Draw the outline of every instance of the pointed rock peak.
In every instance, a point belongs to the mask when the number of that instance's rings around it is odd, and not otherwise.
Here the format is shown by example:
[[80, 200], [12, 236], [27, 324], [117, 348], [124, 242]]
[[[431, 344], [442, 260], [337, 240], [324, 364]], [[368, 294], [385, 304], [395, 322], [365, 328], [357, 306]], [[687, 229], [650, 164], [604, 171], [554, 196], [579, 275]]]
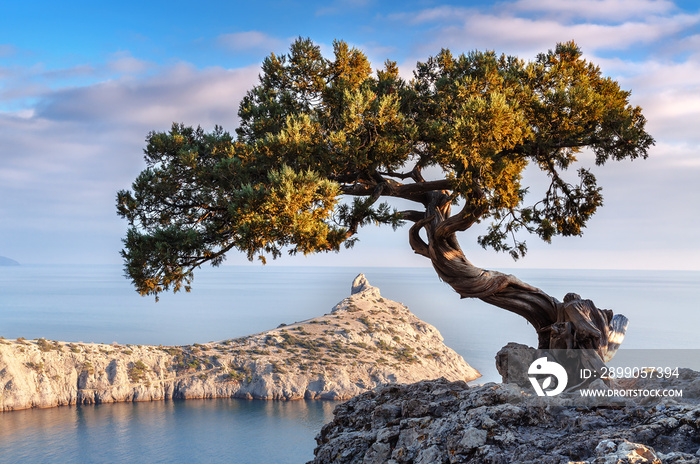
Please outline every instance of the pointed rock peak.
[[362, 293], [369, 290], [378, 290], [377, 288], [370, 285], [364, 274], [360, 273], [353, 281], [351, 291], [351, 295]]

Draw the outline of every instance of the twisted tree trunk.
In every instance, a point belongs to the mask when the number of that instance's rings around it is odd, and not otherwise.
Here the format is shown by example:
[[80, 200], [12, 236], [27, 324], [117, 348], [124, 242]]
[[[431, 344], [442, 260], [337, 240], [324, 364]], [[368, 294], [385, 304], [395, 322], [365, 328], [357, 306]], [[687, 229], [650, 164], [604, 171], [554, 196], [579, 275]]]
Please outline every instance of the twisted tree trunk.
[[[538, 349], [547, 351], [579, 349], [587, 351], [578, 367], [598, 369], [613, 357], [625, 334], [627, 319], [621, 315], [615, 315], [609, 310], [596, 308], [592, 301], [582, 299], [578, 294], [568, 293], [562, 302], [512, 275], [481, 269], [475, 266], [467, 259], [458, 243], [455, 233], [470, 228], [480, 216], [479, 212], [464, 210], [450, 217], [450, 204], [443, 195], [437, 193], [426, 206], [426, 212], [423, 219], [417, 220], [410, 230], [409, 241], [414, 252], [430, 259], [434, 268], [441, 279], [448, 284], [463, 298], [476, 298], [524, 317], [534, 328], [538, 335]], [[421, 230], [426, 230], [427, 242], [420, 235]]]

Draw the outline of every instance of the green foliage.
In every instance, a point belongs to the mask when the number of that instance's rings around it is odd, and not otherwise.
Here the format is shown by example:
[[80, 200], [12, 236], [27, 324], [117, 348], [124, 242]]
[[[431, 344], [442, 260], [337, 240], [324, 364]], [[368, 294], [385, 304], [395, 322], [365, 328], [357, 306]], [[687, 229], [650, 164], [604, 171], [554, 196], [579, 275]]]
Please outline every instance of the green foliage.
[[403, 347], [397, 348], [393, 351], [392, 355], [398, 360], [402, 362], [411, 363], [415, 363], [419, 361], [414, 355], [414, 350], [409, 347], [405, 346]]
[[286, 373], [286, 369], [279, 363], [275, 361], [270, 361], [270, 364], [272, 369], [272, 373], [284, 374]]
[[148, 368], [146, 364], [139, 360], [135, 363], [132, 363], [128, 369], [128, 376], [132, 382], [138, 382], [146, 379], [147, 377]]
[[43, 338], [40, 338], [36, 340], [37, 345], [42, 352], [46, 352], [54, 350], [58, 351], [62, 351], [62, 347], [60, 345], [57, 341], [50, 342]]
[[393, 349], [390, 344], [383, 340], [384, 339], [380, 339], [376, 341], [376, 343], [377, 347], [381, 350], [386, 351], [392, 351]]
[[[491, 226], [478, 243], [520, 257], [528, 249], [520, 236], [524, 231], [549, 241], [556, 235], [579, 235], [604, 199], [593, 172], [580, 165], [578, 158], [590, 150], [599, 166], [610, 160], [644, 158], [654, 141], [644, 130], [645, 120], [640, 108], [629, 105], [630, 94], [584, 59], [575, 43], [561, 44], [530, 62], [488, 51], [455, 56], [447, 49], [417, 65], [411, 82], [401, 79], [395, 62], [388, 61], [374, 74], [364, 53], [336, 40], [331, 58], [323, 57], [319, 47], [308, 39], [294, 41], [288, 54], [270, 55], [263, 63], [259, 83], [248, 92], [239, 106], [240, 124], [234, 137], [218, 126], [210, 133], [175, 123], [169, 132], [150, 132], [145, 153], [147, 167], [132, 184], [132, 190], [117, 193], [117, 212], [131, 224], [124, 240], [125, 271], [142, 295], [190, 288], [194, 269], [207, 262], [218, 266], [232, 248], [243, 251], [250, 260], [292, 254], [334, 251], [353, 244], [360, 228], [369, 224], [401, 225], [404, 220], [422, 220], [437, 197], [462, 206], [459, 231], [479, 221], [490, 220]], [[523, 184], [523, 171], [529, 166], [542, 170], [550, 184], [540, 199]], [[419, 210], [395, 211], [381, 198], [394, 197], [418, 203]], [[427, 182], [421, 173], [427, 168], [443, 177]], [[579, 175], [574, 182], [565, 173], [572, 167]]]
[[[564, 179], [562, 172], [574, 164], [584, 147], [594, 151], [596, 164], [601, 165], [610, 159], [617, 160], [644, 157], [653, 140], [644, 130], [645, 120], [639, 107], [631, 107], [628, 102], [629, 92], [621, 91], [617, 83], [602, 76], [598, 67], [586, 62], [575, 43], [559, 44], [554, 51], [539, 55], [536, 61], [530, 63], [489, 52], [475, 52], [455, 58], [445, 49], [436, 57], [418, 65], [416, 85], [420, 115], [418, 120], [436, 154], [434, 159], [455, 182], [455, 191], [466, 204], [465, 211], [478, 212], [478, 219], [493, 218], [488, 234], [478, 239], [482, 246], [510, 252], [515, 259], [526, 252], [525, 243], [515, 239], [515, 234], [523, 228], [549, 242], [554, 235], [580, 235], [588, 220], [602, 203], [601, 191], [593, 174], [584, 168], [578, 169], [579, 183], [574, 185]], [[537, 166], [551, 179], [544, 198], [529, 205], [523, 204], [528, 188], [521, 184], [523, 170], [529, 164]]]
[[167, 347], [159, 346], [158, 348], [162, 351], [163, 351], [171, 355], [176, 357], [180, 356], [184, 354], [182, 349], [181, 348], [171, 347]]
[[244, 383], [242, 382], [250, 383], [252, 380], [252, 370], [247, 366], [238, 366], [232, 364], [229, 369], [225, 376], [226, 380], [227, 380], [239, 383]]
[[211, 134], [174, 124], [169, 133], [150, 133], [146, 151], [147, 169], [141, 173], [133, 185], [134, 192], [122, 191], [118, 193], [118, 211], [131, 225], [124, 240], [125, 248], [122, 253], [126, 263], [125, 271], [142, 294], [157, 294], [165, 290], [189, 290], [193, 270], [206, 261], [218, 266], [223, 261], [225, 253], [234, 247], [246, 252], [250, 259], [267, 254], [278, 257], [285, 246], [290, 246], [289, 253], [308, 253], [338, 249], [345, 232], [323, 222], [331, 213], [337, 201], [337, 186], [311, 171], [296, 172], [288, 166], [267, 170], [258, 166], [245, 147], [238, 152], [230, 136], [218, 128]]
[[242, 383], [245, 379], [245, 375], [241, 372], [234, 370], [230, 370], [226, 375], [226, 379], [230, 381], [233, 381], [238, 383]]
[[93, 365], [88, 361], [87, 361], [85, 362], [84, 362], [81, 368], [81, 372], [85, 372], [89, 374], [89, 375], [93, 375], [95, 373]]
[[42, 362], [35, 363], [35, 362], [30, 361], [25, 363], [25, 365], [31, 369], [35, 370], [38, 373], [42, 373], [44, 369], [44, 363]]
[[47, 351], [51, 351], [52, 347], [48, 342], [46, 339], [40, 338], [41, 339], [37, 339], [37, 346], [39, 347], [40, 351], [47, 352]]
[[196, 370], [200, 368], [202, 361], [193, 354], [195, 353], [189, 353], [181, 348], [173, 347], [165, 347], [159, 346], [159, 349], [173, 356], [173, 368], [176, 370]]
[[82, 351], [80, 347], [72, 343], [69, 343], [68, 346], [69, 347], [71, 352], [76, 353], [81, 353]]

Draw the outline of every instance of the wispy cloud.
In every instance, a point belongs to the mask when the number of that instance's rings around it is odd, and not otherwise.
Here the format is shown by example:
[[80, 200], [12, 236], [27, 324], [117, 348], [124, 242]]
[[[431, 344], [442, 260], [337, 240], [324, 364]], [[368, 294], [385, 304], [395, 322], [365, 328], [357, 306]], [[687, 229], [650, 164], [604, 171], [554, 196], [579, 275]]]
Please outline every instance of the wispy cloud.
[[267, 52], [279, 49], [285, 46], [289, 42], [259, 31], [246, 31], [240, 32], [223, 34], [217, 37], [218, 44], [228, 50], [236, 52], [252, 51], [261, 52]]
[[[635, 44], [646, 45], [677, 34], [700, 23], [700, 15], [681, 14], [667, 15], [651, 15], [642, 20], [633, 20], [619, 15], [614, 21], [590, 22], [587, 8], [576, 8], [568, 2], [561, 2], [568, 7], [566, 17], [553, 15], [533, 16], [523, 14], [524, 2], [531, 7], [541, 3], [543, 9], [547, 1], [524, 0], [511, 4], [499, 4], [499, 8], [490, 10], [444, 6], [423, 10], [412, 13], [392, 16], [392, 20], [430, 27], [426, 40], [416, 49], [418, 53], [433, 53], [445, 46], [459, 50], [490, 49], [519, 54], [531, 54], [553, 47], [556, 43], [573, 39], [589, 53], [604, 50], [624, 50]], [[617, 9], [622, 2], [599, 2], [589, 1], [590, 6], [595, 3], [602, 8], [608, 3]], [[657, 8], [664, 13], [668, 9]]]
[[154, 68], [156, 64], [133, 57], [129, 52], [121, 51], [112, 55], [110, 60], [106, 64], [105, 69], [109, 75], [139, 75], [145, 73], [149, 70]]
[[14, 45], [8, 44], [0, 44], [0, 57], [8, 57], [14, 55], [16, 52], [16, 48]]
[[[700, 117], [700, 82], [697, 77], [700, 73], [700, 56], [691, 55], [680, 61], [672, 57], [646, 57], [638, 61], [618, 59], [597, 59], [606, 74], [612, 75], [625, 89], [632, 89], [632, 101], [643, 108], [648, 121], [648, 128], [657, 140], [681, 145], [688, 144], [700, 144], [700, 133], [697, 128]], [[661, 148], [657, 147], [654, 152], [662, 152]]]
[[219, 123], [229, 126], [234, 125], [237, 105], [244, 93], [255, 81], [257, 67], [229, 70], [222, 68], [209, 68], [200, 70], [183, 63], [168, 68], [153, 76], [138, 79], [126, 78], [104, 81], [90, 86], [60, 89], [44, 97], [37, 107], [37, 117], [53, 120], [78, 121], [92, 124], [99, 121], [133, 125], [161, 125], [176, 121], [188, 121], [205, 125]]
[[453, 26], [443, 30], [440, 39], [452, 45], [474, 44], [478, 47], [492, 49], [497, 47], [503, 49], [516, 47], [527, 50], [542, 50], [553, 47], [557, 43], [573, 39], [587, 51], [592, 52], [603, 50], [623, 50], [634, 44], [648, 44], [675, 33], [690, 25], [697, 23], [699, 18], [687, 16], [672, 18], [661, 18], [652, 22], [628, 22], [616, 25], [594, 24], [589, 23], [569, 25], [551, 20], [538, 20], [516, 17], [500, 17], [489, 15], [472, 15], [464, 25]]
[[[71, 240], [88, 240], [91, 234], [111, 234], [109, 240], [118, 244], [120, 231], [114, 210], [114, 195], [119, 188], [126, 188], [143, 167], [142, 151], [146, 134], [152, 130], [167, 130], [174, 121], [210, 129], [217, 123], [232, 131], [236, 124], [237, 106], [245, 91], [256, 82], [258, 67], [230, 70], [222, 68], [197, 69], [187, 63], [155, 69], [145, 75], [125, 75], [87, 85], [52, 89], [50, 85], [43, 87], [30, 108], [14, 111], [0, 112], [0, 138], [3, 142], [0, 152], [0, 198], [16, 200], [0, 202], [4, 233], [21, 229], [21, 235], [48, 234], [47, 227], [57, 230], [74, 231]], [[111, 62], [123, 66], [120, 71], [143, 71], [143, 65], [127, 56]], [[20, 89], [25, 95], [29, 89]]]
[[678, 9], [673, 2], [666, 0], [518, 0], [507, 6], [513, 12], [536, 13], [550, 17], [556, 17], [560, 19], [575, 19], [598, 20], [604, 22], [619, 22], [637, 18], [646, 18], [650, 16], [665, 15]]
[[342, 14], [350, 10], [367, 7], [373, 3], [373, 0], [334, 0], [336, 1], [327, 2], [323, 7], [316, 9], [316, 16], [326, 16]]
[[75, 89], [88, 88], [92, 85], [128, 76], [133, 77], [144, 77], [156, 64], [135, 58], [129, 52], [118, 52], [108, 56], [104, 62], [76, 64], [68, 67], [48, 68], [42, 63], [36, 63], [26, 66], [16, 65], [0, 68], [0, 110], [33, 110], [36, 105], [46, 101], [63, 89]]

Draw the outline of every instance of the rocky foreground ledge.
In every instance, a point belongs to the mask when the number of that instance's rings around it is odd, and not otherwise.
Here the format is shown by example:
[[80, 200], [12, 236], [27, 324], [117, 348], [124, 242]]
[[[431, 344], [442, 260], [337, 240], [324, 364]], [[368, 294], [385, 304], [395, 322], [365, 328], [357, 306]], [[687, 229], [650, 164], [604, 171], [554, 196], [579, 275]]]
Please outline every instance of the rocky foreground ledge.
[[[700, 464], [700, 406], [696, 401], [688, 402], [665, 399], [659, 402], [617, 401], [607, 404], [583, 405], [580, 399], [563, 396], [541, 398], [524, 392], [518, 385], [493, 383], [471, 387], [463, 382], [452, 382], [442, 379], [406, 385], [388, 385], [358, 396], [338, 406], [333, 421], [325, 426], [317, 437], [316, 459], [308, 464], [443, 464], [447, 463], [498, 464]], [[700, 388], [700, 373], [684, 369], [678, 385], [697, 399]]]
[[230, 397], [256, 399], [347, 399], [386, 383], [409, 383], [442, 377], [452, 380], [470, 381], [481, 376], [462, 357], [443, 344], [443, 338], [434, 327], [420, 320], [403, 305], [386, 299], [361, 275], [353, 281], [352, 294], [333, 308], [330, 314], [242, 338], [188, 346], [159, 346], [71, 343], [43, 340], [0, 340], [0, 411], [64, 405], [158, 400], [174, 398], [211, 398]]

